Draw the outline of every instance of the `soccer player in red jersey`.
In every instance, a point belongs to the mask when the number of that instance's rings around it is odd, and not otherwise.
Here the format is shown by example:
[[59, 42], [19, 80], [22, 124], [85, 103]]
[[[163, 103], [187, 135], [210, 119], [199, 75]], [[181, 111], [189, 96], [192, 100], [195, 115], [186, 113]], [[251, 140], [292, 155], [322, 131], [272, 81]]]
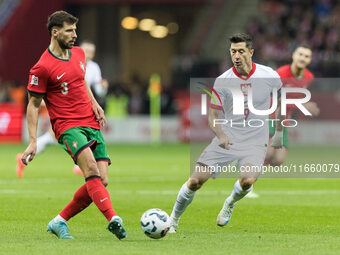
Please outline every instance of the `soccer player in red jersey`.
[[48, 110], [53, 130], [60, 145], [67, 151], [74, 161], [83, 171], [86, 183], [78, 189], [70, 203], [53, 219], [48, 223], [47, 230], [62, 239], [73, 239], [66, 224], [68, 220], [87, 207], [93, 202], [109, 222], [108, 229], [120, 239], [125, 238], [126, 234], [122, 220], [115, 212], [112, 206], [109, 193], [105, 187], [108, 181], [107, 173], [110, 162], [100, 127], [106, 124], [104, 112], [94, 98], [89, 87], [84, 81], [85, 71], [85, 58], [84, 51], [79, 47], [73, 47], [77, 37], [76, 30], [77, 18], [64, 11], [57, 11], [48, 17], [47, 27], [51, 37], [51, 41], [49, 46], [42, 55], [39, 60], [30, 71], [28, 87], [29, 99], [27, 110], [27, 117], [29, 136], [29, 144], [22, 156], [23, 163], [27, 165], [27, 158], [34, 159], [36, 151], [37, 130], [39, 107], [43, 98]]
[[[311, 84], [313, 80], [314, 76], [306, 67], [311, 63], [312, 57], [312, 50], [308, 46], [302, 45], [296, 48], [292, 55], [292, 63], [289, 65], [285, 65], [279, 68], [278, 68], [277, 72], [280, 76], [283, 83], [283, 87], [308, 88]], [[269, 140], [269, 144], [273, 146], [268, 147], [266, 158], [266, 163], [277, 166], [285, 162], [287, 154], [288, 146], [288, 135], [287, 128], [283, 128], [281, 132], [276, 131], [275, 136]], [[304, 104], [304, 106], [312, 115], [314, 117], [319, 114], [319, 108], [315, 102], [310, 101]], [[287, 105], [287, 110], [286, 119], [290, 119], [297, 108], [295, 105]], [[301, 95], [298, 93], [289, 93], [289, 98], [299, 98]], [[273, 127], [270, 121], [270, 136], [273, 136], [275, 131], [275, 126]], [[273, 147], [276, 143], [276, 141], [279, 141], [283, 139], [283, 146], [278, 146], [278, 148]], [[275, 120], [275, 113], [269, 116]]]

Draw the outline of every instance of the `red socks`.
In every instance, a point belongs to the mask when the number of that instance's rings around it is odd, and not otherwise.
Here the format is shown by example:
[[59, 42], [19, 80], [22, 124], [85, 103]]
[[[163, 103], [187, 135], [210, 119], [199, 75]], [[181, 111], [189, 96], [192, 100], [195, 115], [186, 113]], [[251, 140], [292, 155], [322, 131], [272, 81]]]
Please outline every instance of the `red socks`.
[[73, 198], [69, 204], [60, 212], [60, 216], [67, 221], [74, 216], [89, 206], [93, 201], [109, 222], [112, 217], [117, 215], [114, 210], [111, 203], [110, 199], [110, 195], [105, 187], [101, 182], [100, 176], [92, 176], [87, 179], [86, 184], [82, 185], [76, 192]]
[[72, 217], [74, 216], [83, 210], [87, 207], [92, 203], [92, 199], [91, 198], [88, 194], [86, 187], [86, 183], [78, 189], [74, 195], [74, 196], [70, 203], [63, 209], [59, 215], [64, 219], [67, 221]]
[[110, 199], [110, 195], [105, 187], [101, 182], [101, 180], [99, 176], [91, 176], [86, 179], [86, 186], [87, 192], [89, 196], [96, 205], [98, 208], [107, 219], [109, 221], [110, 221], [112, 217], [117, 215], [114, 210], [111, 203]]

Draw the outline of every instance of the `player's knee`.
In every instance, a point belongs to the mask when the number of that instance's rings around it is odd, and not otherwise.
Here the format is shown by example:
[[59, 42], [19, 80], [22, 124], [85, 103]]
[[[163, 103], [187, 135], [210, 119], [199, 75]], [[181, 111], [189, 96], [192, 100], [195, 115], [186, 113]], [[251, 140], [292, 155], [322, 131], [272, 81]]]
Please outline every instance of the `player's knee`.
[[245, 190], [246, 190], [250, 188], [256, 180], [256, 178], [244, 178], [240, 180], [240, 185], [244, 191]]
[[109, 183], [108, 178], [103, 178], [102, 176], [101, 180], [102, 184], [106, 187], [107, 187]]
[[194, 191], [198, 190], [202, 186], [204, 182], [198, 178], [190, 178], [188, 181], [188, 187], [189, 189]]
[[88, 176], [92, 176], [95, 175], [100, 176], [99, 170], [95, 161], [91, 162], [89, 162], [87, 166], [87, 174]]

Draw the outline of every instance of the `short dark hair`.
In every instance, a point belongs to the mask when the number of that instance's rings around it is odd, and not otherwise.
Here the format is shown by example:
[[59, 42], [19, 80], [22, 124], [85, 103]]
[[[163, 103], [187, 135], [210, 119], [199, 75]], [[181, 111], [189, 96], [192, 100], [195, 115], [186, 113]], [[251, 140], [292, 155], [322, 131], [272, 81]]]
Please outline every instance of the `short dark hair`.
[[232, 44], [233, 43], [245, 42], [246, 43], [246, 47], [250, 50], [253, 49], [253, 45], [252, 38], [249, 34], [241, 33], [237, 33], [228, 38]]
[[297, 45], [297, 46], [294, 50], [295, 52], [298, 48], [302, 47], [300, 48], [305, 48], [310, 50], [311, 51], [312, 51], [312, 47], [310, 45], [306, 44], [299, 44], [301, 45]]
[[52, 28], [55, 27], [55, 26], [60, 28], [63, 27], [64, 23], [65, 22], [69, 24], [74, 24], [78, 22], [78, 18], [77, 18], [70, 14], [66, 12], [61, 10], [62, 11], [57, 11], [52, 14], [48, 17], [47, 26], [50, 36], [51, 34]]

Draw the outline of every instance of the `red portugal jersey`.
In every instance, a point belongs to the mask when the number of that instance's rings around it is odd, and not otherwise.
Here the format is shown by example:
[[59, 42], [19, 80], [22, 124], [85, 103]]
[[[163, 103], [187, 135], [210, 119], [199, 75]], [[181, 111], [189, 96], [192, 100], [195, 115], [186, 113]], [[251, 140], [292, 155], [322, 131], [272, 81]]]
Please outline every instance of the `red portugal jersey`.
[[75, 127], [89, 127], [99, 129], [101, 128], [95, 118], [92, 108], [92, 104], [88, 96], [86, 86], [84, 81], [85, 71], [85, 56], [83, 50], [79, 47], [73, 47], [69, 52], [69, 59], [61, 59], [53, 55], [49, 48], [43, 53], [39, 60], [30, 71], [28, 84], [27, 88], [30, 94], [35, 95], [43, 95], [49, 114], [53, 130], [57, 139], [65, 130]]
[[[277, 69], [277, 73], [280, 75], [283, 85], [282, 87], [285, 88], [293, 87], [298, 88], [308, 88], [313, 80], [314, 76], [310, 71], [306, 68], [304, 72], [304, 77], [301, 79], [296, 79], [296, 77], [292, 74], [290, 65], [285, 65]], [[297, 109], [295, 105], [287, 105], [287, 118], [290, 118], [295, 110]], [[292, 99], [297, 98], [301, 98], [302, 95], [299, 93], [288, 93], [286, 97]], [[274, 113], [270, 115], [271, 118], [275, 118], [275, 113]]]

